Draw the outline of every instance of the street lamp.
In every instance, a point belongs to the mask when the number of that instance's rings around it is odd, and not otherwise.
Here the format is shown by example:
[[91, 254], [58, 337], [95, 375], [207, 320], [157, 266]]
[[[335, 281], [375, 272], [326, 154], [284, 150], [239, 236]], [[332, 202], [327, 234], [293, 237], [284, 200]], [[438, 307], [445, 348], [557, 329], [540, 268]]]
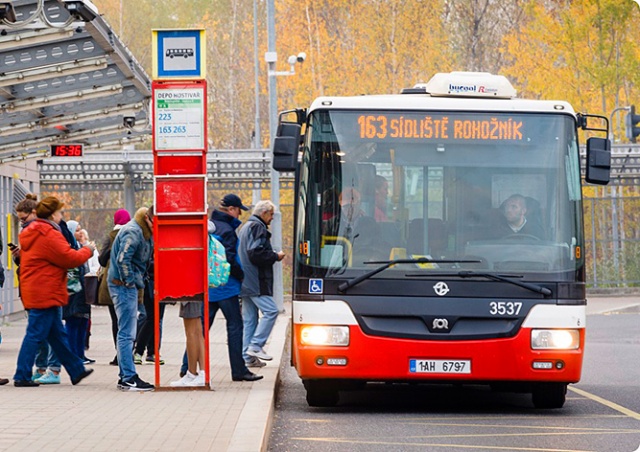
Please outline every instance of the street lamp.
[[[276, 71], [277, 54], [275, 50], [276, 45], [275, 32], [275, 9], [274, 0], [267, 0], [268, 50], [265, 54], [265, 60], [268, 65], [269, 118], [270, 149], [272, 149], [277, 130], [278, 115], [276, 81], [276, 76], [290, 76], [295, 74], [295, 63], [304, 63], [306, 55], [303, 51], [297, 55], [291, 55], [287, 61], [291, 68], [287, 71]], [[279, 173], [271, 166], [271, 199], [276, 207], [271, 225], [272, 233], [272, 247], [277, 251], [282, 248], [282, 216], [280, 206]], [[283, 298], [282, 262], [275, 262], [274, 267], [274, 277], [273, 298], [280, 312], [284, 311]]]

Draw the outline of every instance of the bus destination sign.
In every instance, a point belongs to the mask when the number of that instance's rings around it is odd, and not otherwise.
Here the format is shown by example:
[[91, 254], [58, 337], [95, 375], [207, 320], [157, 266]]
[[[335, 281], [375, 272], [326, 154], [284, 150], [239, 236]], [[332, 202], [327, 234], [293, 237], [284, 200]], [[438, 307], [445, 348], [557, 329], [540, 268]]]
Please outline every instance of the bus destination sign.
[[521, 141], [525, 138], [523, 132], [524, 124], [521, 117], [516, 119], [506, 116], [466, 116], [424, 114], [416, 115], [380, 113], [358, 115], [357, 120], [359, 128], [359, 139], [372, 139], [391, 140], [395, 139], [458, 140]]

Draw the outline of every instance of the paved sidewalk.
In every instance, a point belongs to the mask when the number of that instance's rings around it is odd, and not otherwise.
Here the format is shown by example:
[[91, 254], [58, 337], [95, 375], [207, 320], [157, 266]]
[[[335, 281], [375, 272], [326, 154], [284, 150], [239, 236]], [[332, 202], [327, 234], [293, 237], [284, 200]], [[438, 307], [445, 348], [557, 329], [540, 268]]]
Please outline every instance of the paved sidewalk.
[[[171, 451], [182, 450], [205, 451], [266, 451], [273, 412], [275, 391], [289, 320], [289, 314], [280, 314], [266, 349], [275, 359], [264, 368], [252, 370], [264, 375], [264, 379], [253, 383], [231, 381], [226, 342], [226, 327], [224, 317], [218, 313], [210, 337], [211, 381], [212, 391], [159, 391], [144, 393], [130, 393], [117, 390], [118, 367], [108, 365], [115, 353], [110, 330], [110, 319], [106, 307], [93, 307], [91, 346], [86, 355], [96, 360], [93, 374], [77, 386], [72, 386], [68, 374], [63, 370], [61, 384], [27, 388], [15, 388], [12, 380], [7, 386], [0, 386], [0, 410], [2, 422], [0, 429], [0, 451], [42, 450], [51, 451]], [[184, 349], [184, 333], [177, 306], [168, 306], [165, 314], [161, 356], [167, 363], [160, 367], [161, 386], [169, 386], [169, 382], [178, 379], [179, 367]], [[2, 341], [0, 345], [0, 377], [11, 379], [15, 371], [17, 354], [25, 331], [26, 319], [21, 316], [17, 320], [1, 325]], [[137, 366], [140, 377], [154, 383], [154, 364]]]

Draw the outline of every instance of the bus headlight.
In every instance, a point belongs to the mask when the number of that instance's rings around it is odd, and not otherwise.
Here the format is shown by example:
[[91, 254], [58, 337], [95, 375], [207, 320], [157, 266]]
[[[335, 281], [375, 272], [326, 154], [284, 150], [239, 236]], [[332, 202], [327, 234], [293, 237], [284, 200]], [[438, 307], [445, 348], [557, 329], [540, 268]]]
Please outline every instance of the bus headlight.
[[579, 330], [557, 330], [533, 329], [531, 332], [531, 345], [532, 349], [574, 350], [579, 348], [580, 339]]
[[349, 326], [331, 326], [311, 325], [302, 327], [301, 332], [301, 343], [304, 345], [317, 345], [340, 346], [349, 346]]

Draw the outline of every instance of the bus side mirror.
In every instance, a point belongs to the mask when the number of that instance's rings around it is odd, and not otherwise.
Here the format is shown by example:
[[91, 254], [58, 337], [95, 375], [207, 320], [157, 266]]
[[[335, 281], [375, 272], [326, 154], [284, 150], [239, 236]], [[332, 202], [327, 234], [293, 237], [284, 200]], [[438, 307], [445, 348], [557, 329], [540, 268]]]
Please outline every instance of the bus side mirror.
[[611, 143], [609, 139], [591, 137], [587, 140], [586, 161], [586, 169], [585, 180], [589, 183], [601, 185], [605, 185], [609, 183], [610, 179], [611, 159]]
[[273, 169], [282, 172], [286, 172], [295, 171], [297, 164], [301, 133], [301, 127], [299, 124], [290, 122], [281, 122], [279, 125], [277, 135], [274, 140], [273, 159]]

